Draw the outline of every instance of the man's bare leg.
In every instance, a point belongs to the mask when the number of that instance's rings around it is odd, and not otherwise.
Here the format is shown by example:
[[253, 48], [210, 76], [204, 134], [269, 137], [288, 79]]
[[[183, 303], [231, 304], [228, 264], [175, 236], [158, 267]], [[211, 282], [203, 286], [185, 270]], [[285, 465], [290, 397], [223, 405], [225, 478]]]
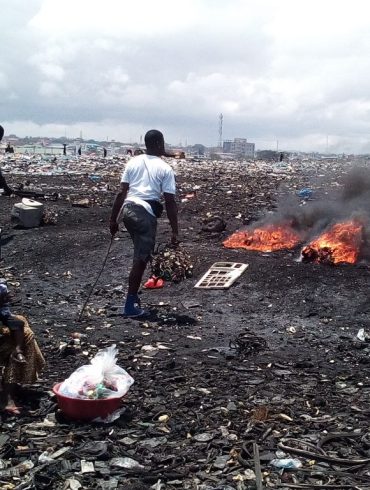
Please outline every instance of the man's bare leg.
[[143, 276], [146, 268], [147, 262], [139, 259], [134, 259], [134, 261], [129, 275], [128, 286], [128, 293], [126, 299], [124, 310], [124, 314], [129, 317], [140, 317], [148, 313], [140, 308], [140, 302], [138, 297], [138, 293]]
[[129, 275], [128, 284], [128, 294], [137, 295], [139, 290], [140, 286], [146, 267], [147, 263], [144, 261], [135, 258]]
[[20, 407], [16, 406], [14, 399], [16, 388], [15, 384], [4, 383], [0, 383], [0, 394], [2, 402], [1, 405], [3, 410], [8, 413], [14, 415], [20, 415]]

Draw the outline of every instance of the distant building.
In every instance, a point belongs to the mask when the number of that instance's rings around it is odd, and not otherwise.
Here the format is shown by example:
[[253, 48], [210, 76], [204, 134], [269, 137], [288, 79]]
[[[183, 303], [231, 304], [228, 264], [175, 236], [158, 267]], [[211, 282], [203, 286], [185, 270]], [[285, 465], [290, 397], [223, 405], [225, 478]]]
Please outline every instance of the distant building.
[[63, 155], [63, 145], [49, 145], [47, 146], [35, 144], [26, 144], [28, 145], [16, 146], [16, 153], [27, 154], [33, 154], [54, 155]]
[[254, 158], [255, 152], [255, 143], [248, 143], [246, 138], [234, 138], [234, 140], [225, 140], [223, 143], [223, 153], [230, 153], [236, 156], [241, 156], [250, 158]]
[[231, 140], [227, 140], [223, 141], [223, 152], [226, 153], [232, 153], [232, 149], [233, 143]]

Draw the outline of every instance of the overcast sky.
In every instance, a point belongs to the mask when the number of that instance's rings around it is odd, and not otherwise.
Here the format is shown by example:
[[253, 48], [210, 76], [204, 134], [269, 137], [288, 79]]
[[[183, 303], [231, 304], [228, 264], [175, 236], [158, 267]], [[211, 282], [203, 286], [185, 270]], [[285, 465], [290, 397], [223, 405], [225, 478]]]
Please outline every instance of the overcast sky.
[[218, 118], [220, 113], [224, 115], [223, 138], [245, 137], [259, 148], [313, 150], [342, 152], [370, 152], [370, 2], [366, 0], [311, 0], [306, 2], [295, 0], [135, 0], [0, 0], [0, 122], [7, 132], [23, 136], [59, 136], [76, 137], [82, 132], [85, 139], [112, 139], [128, 142], [138, 141], [147, 129], [159, 128], [169, 143], [216, 145], [218, 140]]

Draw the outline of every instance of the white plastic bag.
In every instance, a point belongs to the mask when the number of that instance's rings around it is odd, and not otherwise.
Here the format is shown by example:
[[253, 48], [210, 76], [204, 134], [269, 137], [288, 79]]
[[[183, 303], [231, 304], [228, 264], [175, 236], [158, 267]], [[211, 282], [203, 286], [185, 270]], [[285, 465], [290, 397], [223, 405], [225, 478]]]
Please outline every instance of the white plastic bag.
[[59, 392], [62, 394], [73, 398], [90, 399], [95, 399], [121, 397], [127, 393], [134, 380], [125, 370], [116, 364], [116, 358], [118, 351], [115, 344], [103, 350], [99, 351], [91, 361], [90, 365], [84, 365], [79, 368], [68, 378], [60, 385]]

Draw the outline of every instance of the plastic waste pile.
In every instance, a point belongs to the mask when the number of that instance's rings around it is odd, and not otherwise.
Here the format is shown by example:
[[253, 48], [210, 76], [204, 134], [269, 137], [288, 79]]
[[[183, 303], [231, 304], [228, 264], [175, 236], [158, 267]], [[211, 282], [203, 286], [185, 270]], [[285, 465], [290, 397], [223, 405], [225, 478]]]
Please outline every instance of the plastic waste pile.
[[59, 393], [72, 398], [85, 399], [96, 399], [119, 398], [123, 397], [128, 391], [134, 380], [125, 370], [116, 364], [116, 357], [118, 353], [116, 345], [113, 345], [100, 351], [91, 359], [90, 364], [81, 366], [68, 378], [62, 383], [59, 389]]

